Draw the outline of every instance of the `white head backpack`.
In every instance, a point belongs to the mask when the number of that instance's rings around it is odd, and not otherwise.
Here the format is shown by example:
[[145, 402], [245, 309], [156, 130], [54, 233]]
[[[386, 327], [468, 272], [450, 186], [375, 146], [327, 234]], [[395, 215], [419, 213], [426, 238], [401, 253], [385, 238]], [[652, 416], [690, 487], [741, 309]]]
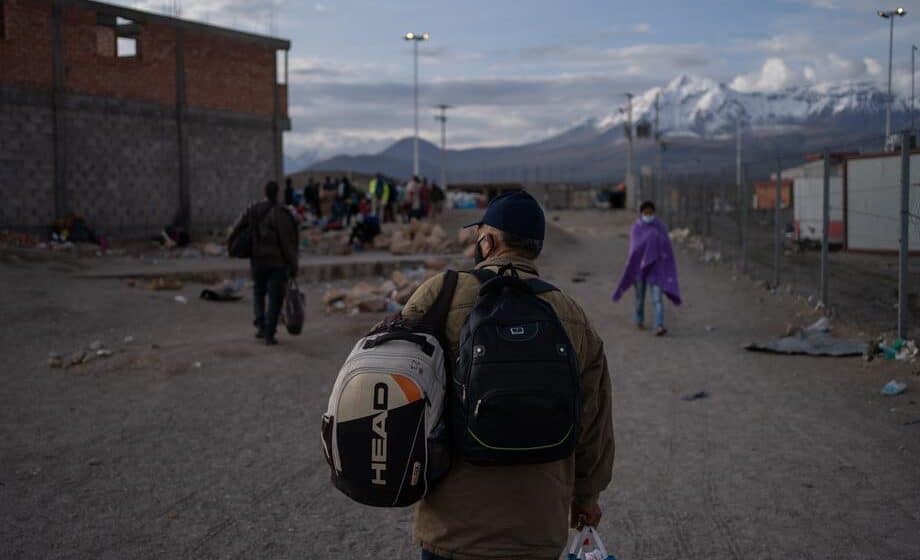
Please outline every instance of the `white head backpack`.
[[362, 504], [385, 507], [402, 507], [418, 502], [450, 468], [449, 428], [444, 410], [447, 376], [444, 349], [444, 325], [457, 282], [457, 272], [447, 270], [438, 299], [419, 322], [406, 322], [400, 317], [383, 323], [370, 334], [357, 342], [338, 374], [323, 418], [322, 433], [325, 454], [331, 469], [331, 480], [339, 490]]

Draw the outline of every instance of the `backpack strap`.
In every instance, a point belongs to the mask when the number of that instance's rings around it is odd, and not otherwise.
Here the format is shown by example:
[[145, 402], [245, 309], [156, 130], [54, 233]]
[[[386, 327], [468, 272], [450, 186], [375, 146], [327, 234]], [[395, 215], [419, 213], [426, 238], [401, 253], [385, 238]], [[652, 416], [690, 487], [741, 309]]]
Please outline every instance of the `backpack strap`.
[[440, 291], [435, 301], [422, 318], [421, 322], [433, 329], [438, 333], [443, 333], [453, 297], [458, 281], [458, 275], [457, 271], [451, 270], [447, 270], [444, 275], [444, 280]]
[[474, 269], [466, 272], [472, 275], [482, 284], [493, 278], [498, 275], [496, 273], [485, 268], [481, 268], [479, 269]]
[[531, 288], [534, 294], [537, 295], [554, 291], [559, 291], [559, 289], [553, 285], [541, 279], [537, 278], [526, 279], [525, 281]]

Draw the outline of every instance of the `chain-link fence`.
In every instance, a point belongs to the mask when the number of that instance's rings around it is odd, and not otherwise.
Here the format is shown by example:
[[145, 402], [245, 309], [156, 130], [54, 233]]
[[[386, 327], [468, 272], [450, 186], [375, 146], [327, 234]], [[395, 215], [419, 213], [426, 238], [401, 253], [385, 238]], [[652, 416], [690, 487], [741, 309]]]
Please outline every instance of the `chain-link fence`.
[[[906, 188], [908, 199], [908, 237], [911, 251], [916, 255], [920, 247], [920, 152], [902, 159], [901, 153], [859, 154], [840, 149], [827, 151], [827, 166], [823, 154], [752, 158], [740, 165], [740, 185], [737, 167], [702, 173], [664, 173], [660, 182], [644, 176], [639, 184], [638, 200], [652, 200], [675, 236], [696, 245], [704, 261], [729, 263], [736, 271], [759, 281], [766, 287], [804, 296], [815, 306], [827, 305], [827, 312], [853, 322], [868, 333], [895, 332], [915, 338], [920, 327], [914, 317], [920, 317], [920, 257], [912, 266], [901, 272], [902, 254], [902, 199]], [[907, 186], [902, 184], [902, 167], [907, 171]]]

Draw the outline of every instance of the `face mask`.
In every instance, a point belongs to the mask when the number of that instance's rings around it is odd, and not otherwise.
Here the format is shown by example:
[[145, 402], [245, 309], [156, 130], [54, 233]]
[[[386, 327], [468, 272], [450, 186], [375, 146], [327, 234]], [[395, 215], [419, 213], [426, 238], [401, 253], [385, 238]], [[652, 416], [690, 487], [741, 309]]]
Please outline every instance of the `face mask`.
[[655, 220], [655, 216], [653, 215], [642, 215], [641, 218], [642, 222], [646, 224], [650, 224], [654, 222]]
[[487, 257], [483, 255], [480, 244], [487, 236], [483, 236], [476, 242], [474, 252], [474, 260], [477, 265], [484, 261]]

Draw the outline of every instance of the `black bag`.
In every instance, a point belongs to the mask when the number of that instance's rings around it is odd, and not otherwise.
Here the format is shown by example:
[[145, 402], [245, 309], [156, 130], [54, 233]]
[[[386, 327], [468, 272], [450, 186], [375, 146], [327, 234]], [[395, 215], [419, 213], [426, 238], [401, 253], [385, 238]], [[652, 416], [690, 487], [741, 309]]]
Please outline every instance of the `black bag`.
[[575, 351], [551, 304], [536, 296], [558, 289], [539, 279], [522, 280], [510, 264], [496, 273], [483, 269], [472, 271], [481, 284], [478, 299], [461, 332], [460, 354], [453, 382], [452, 427], [454, 443], [466, 461], [479, 465], [512, 465], [544, 463], [566, 458], [573, 453], [580, 434], [580, 376]]
[[253, 242], [253, 232], [257, 230], [259, 223], [267, 216], [268, 212], [272, 209], [273, 205], [269, 204], [266, 209], [257, 218], [254, 214], [255, 205], [250, 206], [247, 211], [246, 225], [239, 227], [230, 237], [227, 242], [228, 248], [228, 256], [235, 258], [249, 258], [252, 256]]
[[400, 315], [380, 324], [357, 343], [340, 370], [323, 416], [322, 435], [325, 455], [331, 470], [331, 479], [336, 488], [360, 504], [383, 507], [403, 507], [421, 500], [447, 473], [451, 464], [450, 429], [446, 410], [450, 364], [444, 353], [444, 324], [456, 285], [456, 271], [447, 271], [441, 293], [426, 315], [420, 321], [406, 321]]
[[302, 331], [305, 318], [305, 295], [299, 288], [295, 279], [291, 279], [289, 283], [287, 292], [285, 297], [283, 311], [281, 319], [286, 328], [288, 333], [292, 335], [299, 335]]

